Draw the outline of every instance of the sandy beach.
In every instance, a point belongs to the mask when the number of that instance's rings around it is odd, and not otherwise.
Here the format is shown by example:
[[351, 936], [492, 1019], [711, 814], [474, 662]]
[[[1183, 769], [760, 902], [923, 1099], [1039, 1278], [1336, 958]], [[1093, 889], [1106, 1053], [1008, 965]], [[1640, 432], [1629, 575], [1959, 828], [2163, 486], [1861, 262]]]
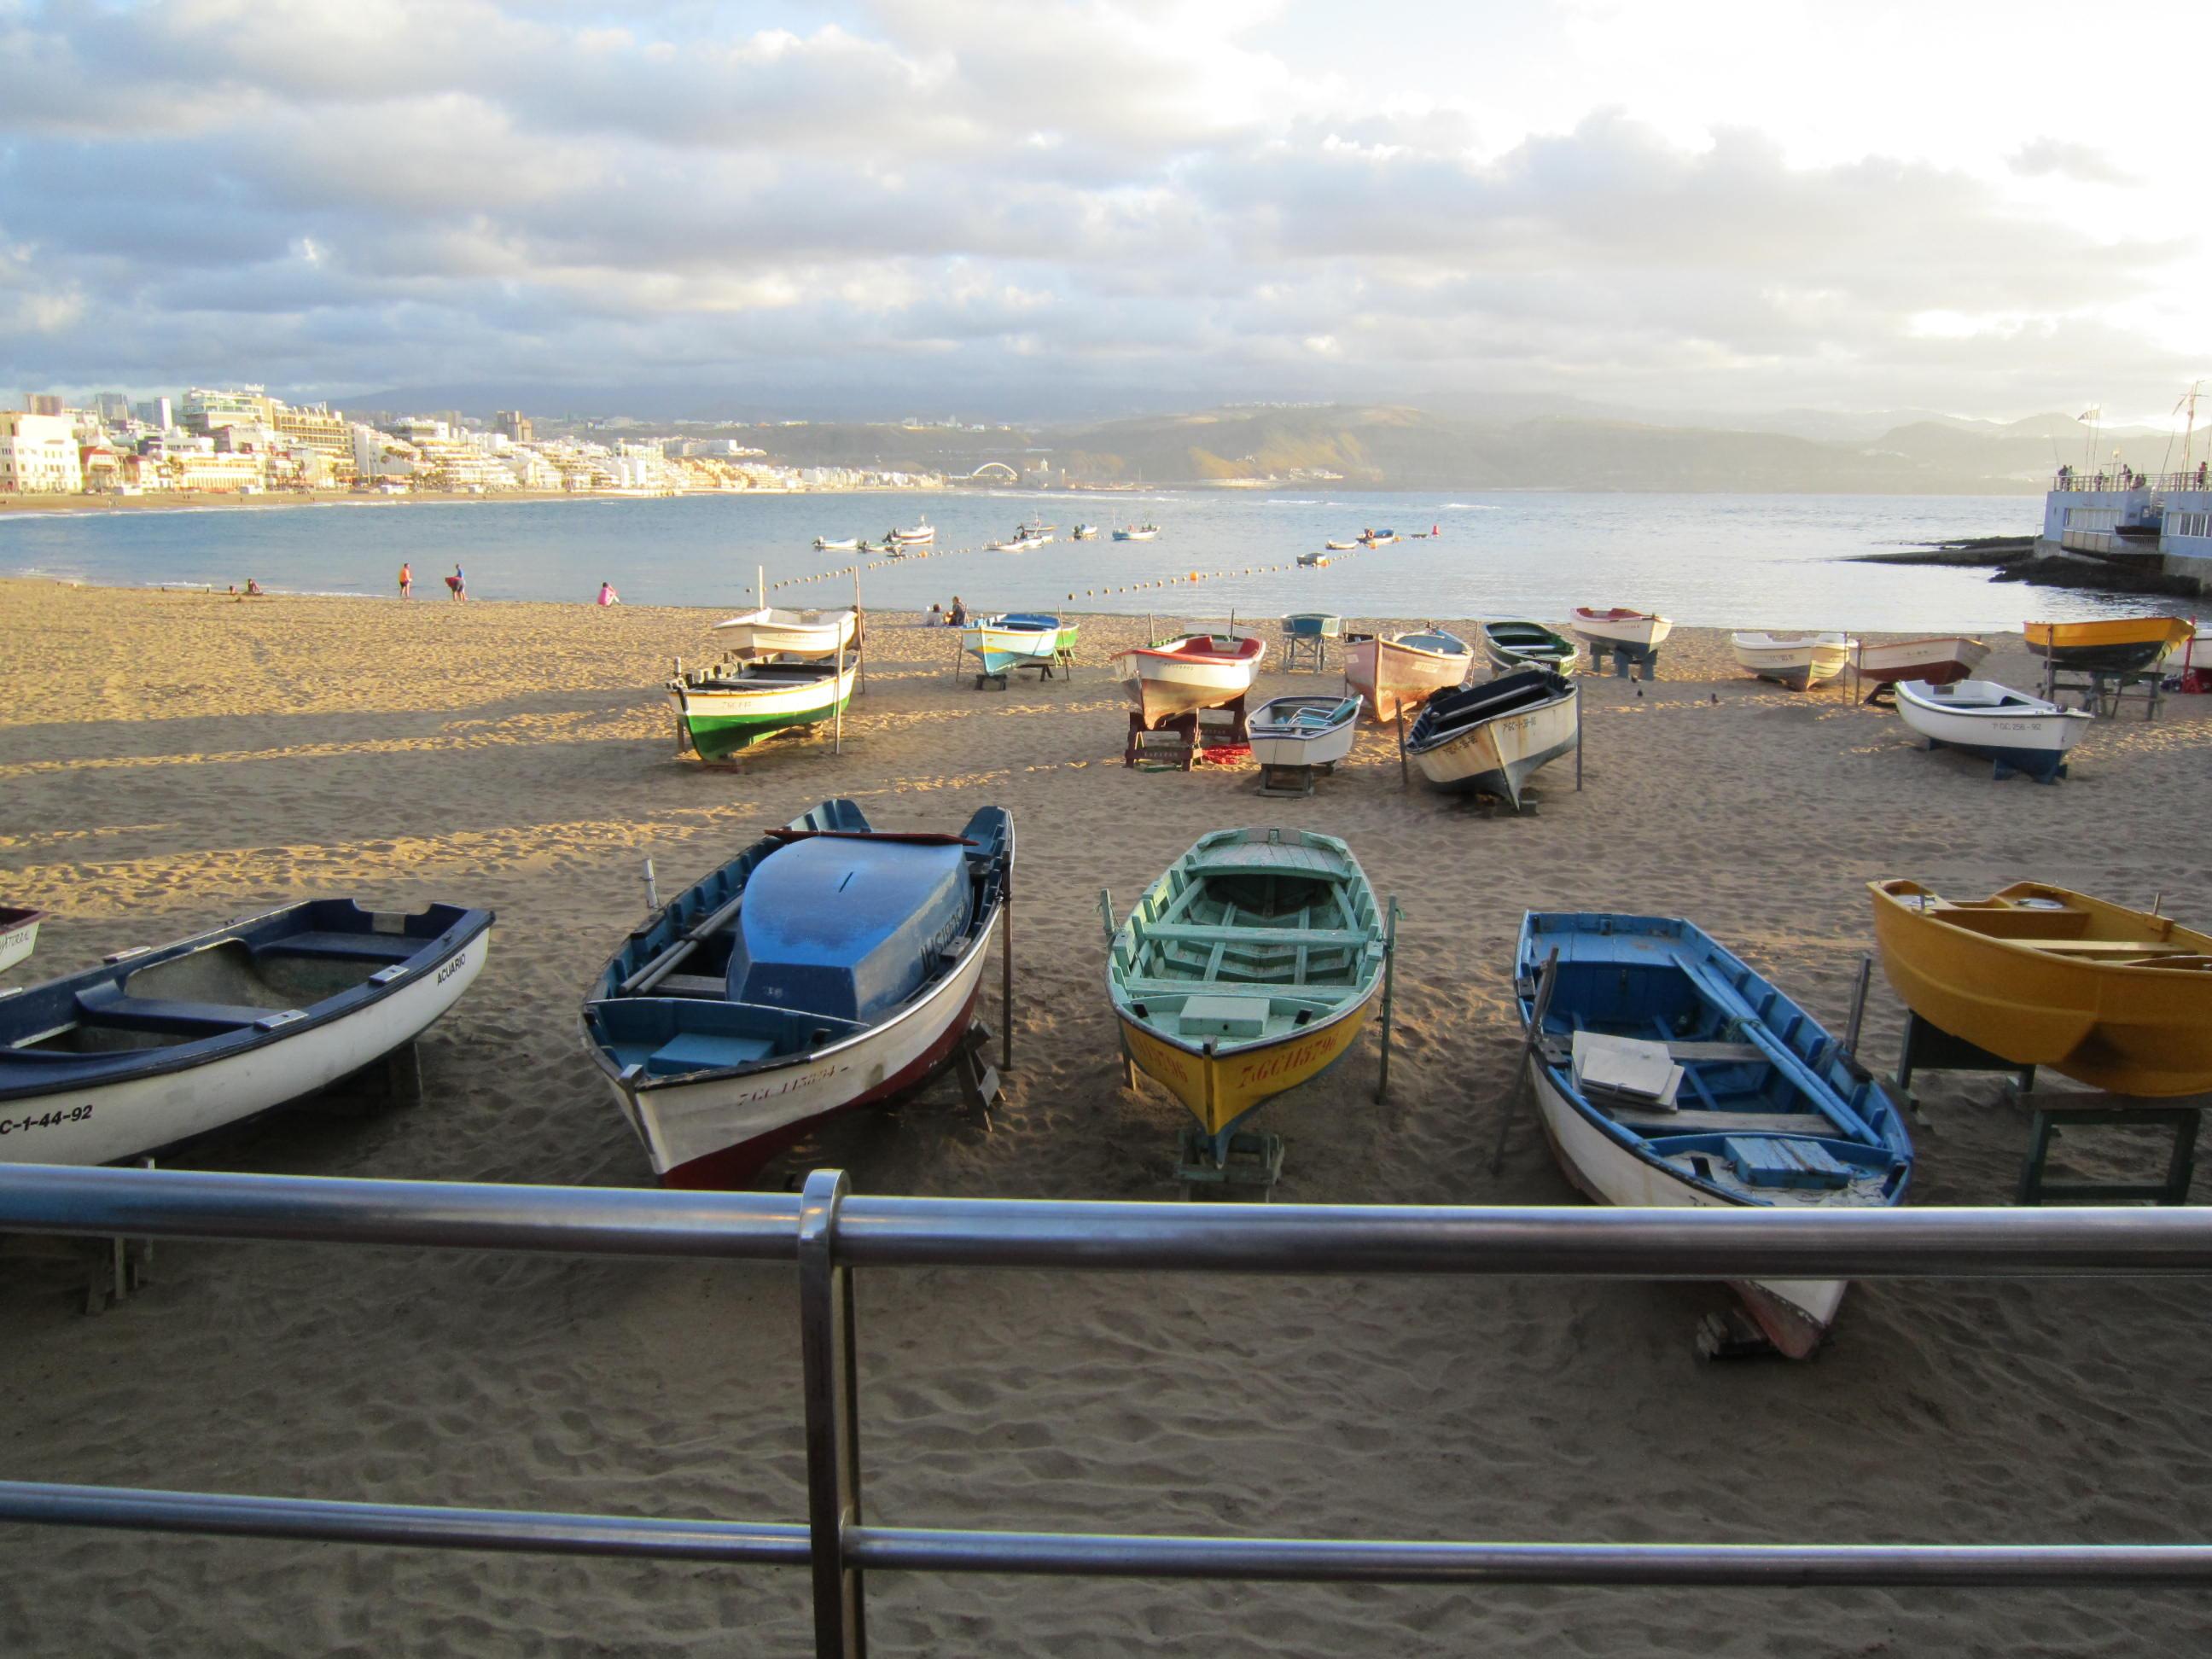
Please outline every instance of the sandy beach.
[[[422, 1044], [423, 1105], [355, 1117], [284, 1113], [190, 1149], [198, 1167], [441, 1180], [642, 1185], [651, 1170], [579, 1045], [580, 993], [645, 907], [640, 866], [653, 857], [665, 896], [822, 798], [849, 795], [884, 826], [950, 830], [996, 802], [1019, 826], [1014, 1065], [988, 1127], [942, 1082], [905, 1107], [854, 1116], [773, 1166], [771, 1185], [833, 1163], [863, 1192], [1169, 1200], [1179, 1107], [1158, 1085], [1121, 1088], [1097, 910], [1102, 885], [1126, 906], [1203, 831], [1272, 822], [1339, 835], [1402, 905], [1392, 1103], [1372, 1105], [1376, 1042], [1261, 1115], [1287, 1141], [1284, 1201], [1570, 1204], [1578, 1200], [1526, 1122], [1500, 1176], [1486, 1169], [1516, 1051], [1510, 948], [1525, 908], [1626, 909], [1689, 916], [1839, 1030], [1870, 928], [1867, 880], [1909, 875], [1963, 896], [2031, 877], [2212, 923], [2212, 698], [2172, 697], [2160, 720], [2099, 724], [2057, 787], [1991, 781], [1987, 763], [1924, 751], [1893, 714], [1744, 678], [1717, 631], [1678, 632], [1653, 685], [1587, 678], [1584, 789], [1555, 765], [1531, 814], [1483, 813], [1401, 779], [1395, 743], [1376, 728], [1310, 801], [1261, 799], [1252, 768], [1125, 770], [1123, 698], [1103, 664], [1144, 619], [1086, 616], [1073, 679], [980, 693], [957, 667], [957, 636], [908, 616], [872, 617], [867, 683], [835, 757], [826, 739], [774, 739], [733, 773], [679, 759], [660, 683], [674, 658], [710, 655], [707, 611], [167, 593], [0, 580], [0, 899], [52, 911], [21, 983], [306, 896], [492, 906], [498, 928], [482, 978]], [[1857, 1285], [1814, 1362], [1701, 1364], [1692, 1336], [1726, 1293], [1701, 1285], [1455, 1279], [1291, 1280], [880, 1270], [860, 1279], [861, 1421], [870, 1516], [923, 1525], [1460, 1539], [2011, 1542], [2202, 1541], [2212, 1530], [2212, 1305], [2203, 1280], [1898, 1282]], [[790, 1270], [301, 1247], [162, 1244], [151, 1285], [100, 1318], [76, 1313], [59, 1265], [0, 1261], [0, 1477], [439, 1504], [782, 1520], [804, 1518], [797, 1313]], [[1382, 1589], [873, 1575], [868, 1617], [883, 1654], [2127, 1654], [2201, 1650], [2206, 1601], [2176, 1591], [1831, 1592]], [[804, 1574], [1, 1528], [0, 1650], [11, 1654], [794, 1653], [811, 1643]], [[1916, 1200], [2008, 1202], [2027, 1133], [1992, 1077], [1925, 1081]], [[2158, 1139], [2085, 1130], [2065, 1143], [2067, 1170], [2126, 1176], [2163, 1166]], [[1876, 975], [1865, 1047], [1878, 1071], [1893, 1060], [1903, 1010]], [[2032, 687], [2035, 664], [2011, 635], [1984, 672]], [[1270, 669], [1268, 695], [1331, 683]]]

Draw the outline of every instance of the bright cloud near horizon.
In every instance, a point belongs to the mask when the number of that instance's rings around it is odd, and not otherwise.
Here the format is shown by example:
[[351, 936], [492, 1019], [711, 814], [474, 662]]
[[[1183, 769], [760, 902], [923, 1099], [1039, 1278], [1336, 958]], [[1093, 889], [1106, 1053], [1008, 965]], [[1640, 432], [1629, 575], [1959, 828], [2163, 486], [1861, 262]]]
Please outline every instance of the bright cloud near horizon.
[[2002, 418], [2101, 404], [2108, 419], [2160, 419], [2212, 358], [2212, 275], [2196, 100], [2162, 91], [2155, 64], [2201, 62], [2212, 27], [2200, 7], [2140, 8], [2120, 24], [2045, 3], [1558, 0], [1444, 9], [1428, 0], [857, 0], [849, 4], [458, 0], [0, 0], [0, 392], [259, 382], [302, 398], [448, 387], [653, 414], [728, 412], [1024, 418], [1280, 398], [1495, 406], [1558, 398], [1649, 410], [1931, 409]]

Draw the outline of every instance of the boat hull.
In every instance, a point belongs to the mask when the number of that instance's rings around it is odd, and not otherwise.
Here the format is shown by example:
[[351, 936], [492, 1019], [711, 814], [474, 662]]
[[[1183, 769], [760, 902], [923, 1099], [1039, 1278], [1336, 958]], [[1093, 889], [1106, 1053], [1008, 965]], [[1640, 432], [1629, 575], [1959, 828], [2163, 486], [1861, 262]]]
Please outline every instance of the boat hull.
[[1415, 751], [1413, 758], [1426, 779], [1448, 793], [1492, 794], [1506, 799], [1517, 811], [1527, 781], [1543, 767], [1574, 750], [1580, 738], [1578, 689], [1565, 697], [1534, 708], [1504, 714], [1456, 733], [1436, 746]]
[[36, 910], [0, 912], [0, 970], [3, 970], [28, 957], [34, 951], [38, 930], [45, 913]]
[[1146, 726], [1155, 726], [1170, 719], [1235, 702], [1249, 691], [1261, 656], [1190, 655], [1142, 649], [1121, 653], [1113, 659], [1113, 670]]
[[2185, 618], [2152, 617], [2063, 623], [2028, 623], [2022, 630], [2030, 652], [2049, 659], [2060, 667], [2090, 672], [2125, 673], [2147, 670], [2172, 646], [2191, 636], [2193, 627]]
[[2093, 722], [2080, 711], [2061, 710], [2037, 700], [2033, 708], [2014, 711], [1938, 707], [1915, 692], [1915, 685], [1929, 683], [1906, 681], [1897, 690], [1897, 711], [1908, 727], [1926, 739], [1931, 750], [1949, 747], [1992, 761], [1998, 779], [2017, 772], [2046, 784], [2066, 775], [2068, 754]]
[[1472, 665], [1472, 653], [1450, 653], [1405, 646], [1380, 637], [1351, 641], [1345, 648], [1346, 681], [1360, 694], [1375, 720], [1386, 723], [1393, 721], [1401, 709], [1410, 716], [1438, 693], [1462, 684]]
[[1952, 684], [1969, 678], [1989, 658], [1990, 647], [1981, 641], [1962, 637], [1942, 637], [1861, 647], [1853, 663], [1863, 682], [1878, 688], [1904, 681], [1920, 681], [1933, 684]]
[[[1913, 883], [1873, 883], [1875, 933], [1885, 974], [1904, 1003], [1919, 1018], [2014, 1065], [2045, 1066], [2091, 1086], [2151, 1098], [2212, 1091], [2212, 972], [2068, 959], [1945, 923], [1899, 893]], [[1998, 895], [2039, 895], [2115, 916], [2112, 933], [2139, 927], [2146, 939], [2197, 939], [2166, 918], [2150, 917], [2060, 889], [2023, 883]]]
[[1544, 668], [1565, 676], [1572, 673], [1580, 650], [1572, 640], [1555, 635], [1533, 639], [1530, 642], [1520, 643], [1494, 636], [1487, 626], [1480, 630], [1480, 638], [1486, 657], [1495, 671], [1504, 673], [1527, 667]]
[[963, 649], [977, 658], [986, 673], [1000, 674], [1016, 668], [1052, 664], [1058, 655], [1061, 629], [1056, 626], [1042, 631], [973, 626], [963, 633]]
[[1849, 665], [1851, 647], [1840, 643], [1795, 646], [1752, 647], [1738, 644], [1734, 648], [1738, 665], [1754, 677], [1798, 692], [1808, 690], [1815, 684], [1832, 679]]
[[0, 1104], [0, 1158], [14, 1163], [94, 1164], [146, 1155], [303, 1098], [374, 1063], [415, 1038], [451, 1008], [473, 983], [489, 955], [492, 930], [489, 924], [447, 957], [396, 990], [351, 1012], [240, 1052], [141, 1077], [58, 1088], [46, 1093], [11, 1092]]
[[780, 617], [772, 612], [757, 612], [717, 624], [714, 632], [723, 639], [731, 653], [740, 657], [780, 656], [811, 659], [834, 656], [854, 639], [856, 624], [855, 614], [848, 609], [812, 623], [788, 613]]
[[1577, 609], [1571, 624], [1572, 631], [1585, 640], [1610, 648], [1625, 646], [1635, 650], [1649, 652], [1665, 641], [1672, 631], [1673, 620], [1655, 615], [1633, 612], [1616, 617]]
[[855, 671], [848, 665], [835, 675], [798, 684], [742, 690], [724, 690], [684, 686], [672, 689], [671, 696], [694, 748], [704, 759], [724, 759], [780, 731], [816, 724], [833, 718], [851, 699]]
[[[1672, 1176], [1668, 1170], [1598, 1130], [1553, 1081], [1550, 1070], [1533, 1057], [1528, 1066], [1545, 1134], [1562, 1170], [1574, 1185], [1594, 1200], [1621, 1206], [1747, 1208]], [[1790, 1358], [1807, 1358], [1818, 1347], [1836, 1317], [1849, 1282], [1838, 1279], [1749, 1279], [1729, 1281], [1769, 1340]]]
[[1208, 1133], [1218, 1140], [1255, 1107], [1311, 1079], [1341, 1058], [1358, 1037], [1380, 987], [1380, 980], [1357, 1005], [1338, 1012], [1325, 1023], [1310, 1025], [1273, 1042], [1210, 1055], [1200, 1048], [1166, 1040], [1127, 1014], [1118, 1012], [1124, 1046], [1134, 1065], [1173, 1092]]
[[1312, 767], [1332, 765], [1348, 757], [1356, 738], [1356, 715], [1334, 726], [1307, 731], [1296, 731], [1265, 724], [1265, 708], [1250, 721], [1249, 732], [1253, 759], [1259, 765]]

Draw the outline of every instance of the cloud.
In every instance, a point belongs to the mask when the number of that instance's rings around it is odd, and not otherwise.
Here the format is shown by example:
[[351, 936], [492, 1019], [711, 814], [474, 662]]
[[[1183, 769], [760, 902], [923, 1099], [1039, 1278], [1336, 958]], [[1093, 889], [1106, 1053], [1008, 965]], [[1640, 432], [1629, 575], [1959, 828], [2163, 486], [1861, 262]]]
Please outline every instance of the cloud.
[[[230, 378], [336, 395], [428, 382], [634, 387], [883, 413], [925, 400], [1014, 415], [1179, 397], [1382, 396], [1456, 386], [1741, 402], [1760, 387], [1794, 404], [1833, 398], [2028, 407], [2107, 363], [2174, 379], [2181, 368], [2116, 319], [2170, 291], [2191, 246], [2063, 221], [1967, 167], [1873, 153], [1808, 166], [1769, 133], [1739, 125], [1686, 141], [1613, 107], [1487, 143], [1480, 112], [1430, 101], [1395, 109], [1256, 45], [1271, 9], [1153, 0], [888, 0], [738, 27], [725, 9], [675, 3], [626, 9], [471, 0], [182, 0], [127, 6], [0, 3], [0, 384], [159, 387]], [[2044, 138], [2008, 159], [2014, 174], [2116, 175], [2093, 149]]]
[[2032, 141], [2006, 158], [2011, 171], [2024, 177], [2057, 176], [2078, 183], [2127, 186], [2142, 181], [2112, 164], [2097, 148], [2044, 136]]

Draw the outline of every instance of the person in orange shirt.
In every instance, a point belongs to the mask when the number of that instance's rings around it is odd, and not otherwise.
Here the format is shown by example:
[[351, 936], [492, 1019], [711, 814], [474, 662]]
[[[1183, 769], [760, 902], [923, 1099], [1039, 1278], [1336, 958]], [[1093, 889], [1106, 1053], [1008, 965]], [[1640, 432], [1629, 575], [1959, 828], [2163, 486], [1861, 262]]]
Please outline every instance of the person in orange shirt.
[[399, 597], [404, 600], [411, 599], [412, 576], [410, 562], [403, 562], [398, 575]]

